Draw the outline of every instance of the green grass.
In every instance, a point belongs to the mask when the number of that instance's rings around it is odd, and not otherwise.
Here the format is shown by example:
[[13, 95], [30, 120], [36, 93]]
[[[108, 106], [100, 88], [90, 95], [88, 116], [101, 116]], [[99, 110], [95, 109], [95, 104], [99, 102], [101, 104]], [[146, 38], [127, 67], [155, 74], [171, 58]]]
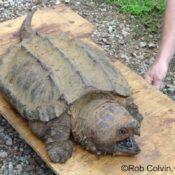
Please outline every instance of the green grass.
[[134, 21], [135, 25], [133, 28], [133, 32], [135, 33], [136, 37], [141, 35], [146, 37], [146, 39], [149, 34], [157, 33], [160, 32], [160, 26], [162, 22], [161, 21], [163, 18], [163, 13], [165, 9], [166, 4], [166, 0], [102, 0], [99, 1], [104, 2], [108, 4], [113, 4], [117, 6], [117, 10], [122, 13], [125, 13], [130, 14], [135, 16]]
[[166, 2], [166, 0], [104, 0], [108, 3], [111, 3], [117, 5], [119, 8], [121, 12], [127, 13], [135, 15], [142, 15], [152, 13], [154, 11], [161, 14], [164, 10]]

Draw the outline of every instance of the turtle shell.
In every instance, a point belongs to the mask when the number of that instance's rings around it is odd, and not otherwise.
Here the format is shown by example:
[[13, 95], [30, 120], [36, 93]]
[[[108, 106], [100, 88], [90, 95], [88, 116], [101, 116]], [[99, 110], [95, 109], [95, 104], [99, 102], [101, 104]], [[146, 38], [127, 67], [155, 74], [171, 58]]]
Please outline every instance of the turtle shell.
[[62, 35], [55, 37], [36, 33], [36, 34], [16, 45], [9, 49], [7, 53], [0, 59], [0, 89], [11, 103], [19, 112], [24, 117], [30, 120], [35, 120], [48, 121], [57, 117], [58, 117], [68, 109], [70, 105], [83, 96], [89, 93], [105, 93], [110, 92], [125, 97], [129, 96], [131, 92], [128, 83], [118, 70], [116, 70], [102, 51], [85, 44], [79, 40], [74, 40]]

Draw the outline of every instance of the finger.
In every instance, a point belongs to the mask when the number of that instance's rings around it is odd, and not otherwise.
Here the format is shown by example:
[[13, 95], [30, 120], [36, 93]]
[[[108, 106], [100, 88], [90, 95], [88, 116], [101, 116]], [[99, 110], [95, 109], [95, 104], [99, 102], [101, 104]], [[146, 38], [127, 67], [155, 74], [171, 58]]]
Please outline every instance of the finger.
[[160, 90], [162, 90], [165, 86], [165, 85], [162, 81], [161, 83]]
[[146, 74], [145, 73], [144, 77], [147, 82], [152, 85], [153, 81], [153, 79], [150, 75]]
[[160, 90], [163, 84], [162, 81], [158, 80], [154, 80], [156, 81], [153, 81], [153, 86], [154, 86], [159, 90]]

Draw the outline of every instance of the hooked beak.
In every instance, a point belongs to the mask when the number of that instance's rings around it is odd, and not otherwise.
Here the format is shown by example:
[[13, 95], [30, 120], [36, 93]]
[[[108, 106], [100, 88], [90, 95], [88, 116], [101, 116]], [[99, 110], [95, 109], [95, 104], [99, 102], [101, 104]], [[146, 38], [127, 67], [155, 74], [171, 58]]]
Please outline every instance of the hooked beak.
[[140, 128], [135, 128], [134, 130], [134, 134], [140, 136]]
[[129, 123], [129, 127], [133, 130], [133, 134], [140, 136], [140, 123], [137, 121], [135, 120]]
[[135, 140], [134, 137], [130, 137], [122, 141], [116, 143], [115, 148], [114, 155], [135, 155], [139, 153], [140, 151], [140, 149]]

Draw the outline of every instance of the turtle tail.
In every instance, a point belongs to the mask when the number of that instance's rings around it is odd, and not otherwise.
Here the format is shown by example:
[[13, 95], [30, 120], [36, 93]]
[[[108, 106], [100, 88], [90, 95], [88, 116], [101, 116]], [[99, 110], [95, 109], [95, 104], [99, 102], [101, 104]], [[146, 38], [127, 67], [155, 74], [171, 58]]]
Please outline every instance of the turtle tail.
[[31, 22], [33, 15], [37, 9], [35, 8], [31, 10], [27, 15], [27, 16], [23, 22], [21, 27], [20, 30], [20, 40], [22, 41], [24, 39], [29, 38], [32, 34], [33, 36], [34, 32], [31, 27]]

